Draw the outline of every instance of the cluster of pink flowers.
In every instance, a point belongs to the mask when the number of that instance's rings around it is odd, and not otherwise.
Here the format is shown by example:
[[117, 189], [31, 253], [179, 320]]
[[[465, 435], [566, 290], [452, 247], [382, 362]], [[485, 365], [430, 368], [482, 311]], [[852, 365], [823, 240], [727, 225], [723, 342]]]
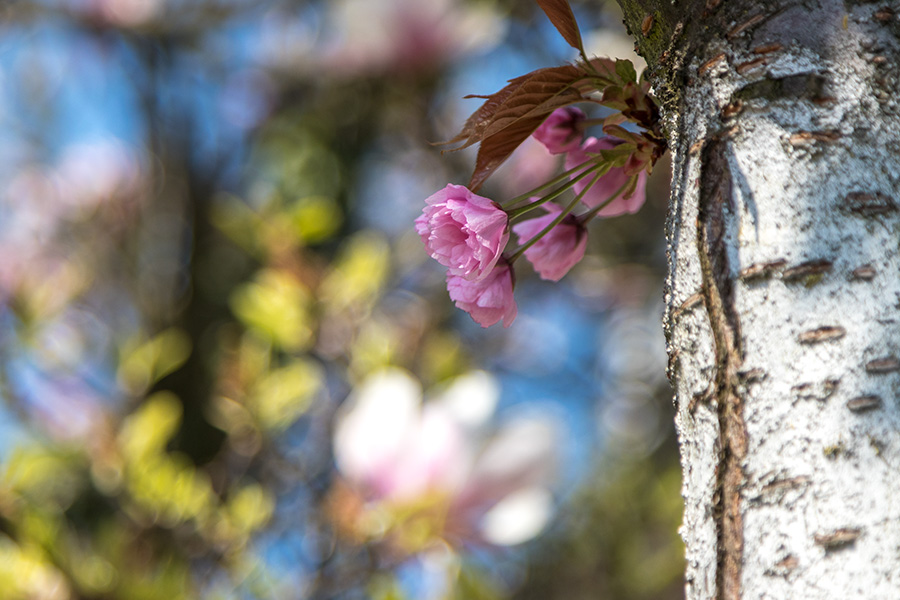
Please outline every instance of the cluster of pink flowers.
[[[511, 206], [505, 209], [498, 203], [474, 193], [464, 186], [451, 184], [427, 198], [423, 214], [416, 219], [415, 225], [429, 255], [447, 268], [447, 286], [451, 299], [484, 328], [502, 321], [506, 328], [516, 319], [517, 308], [513, 293], [515, 278], [513, 262], [523, 254], [542, 279], [558, 281], [583, 258], [587, 242], [586, 222], [595, 216], [610, 217], [636, 212], [644, 203], [647, 173], [641, 170], [631, 194], [625, 192], [632, 175], [626, 167], [611, 167], [600, 177], [591, 174], [602, 158], [601, 152], [617, 147], [622, 141], [610, 136], [583, 139], [584, 113], [574, 106], [555, 110], [533, 134], [534, 138], [546, 147], [551, 154], [564, 154], [569, 180], [562, 189], [571, 188], [580, 202], [590, 210], [579, 217], [570, 213], [576, 202], [565, 209], [538, 196], [529, 198], [530, 206]], [[541, 209], [543, 215], [512, 225], [510, 221], [523, 213]], [[504, 252], [510, 238], [510, 230], [517, 235], [520, 246], [506, 256]]]

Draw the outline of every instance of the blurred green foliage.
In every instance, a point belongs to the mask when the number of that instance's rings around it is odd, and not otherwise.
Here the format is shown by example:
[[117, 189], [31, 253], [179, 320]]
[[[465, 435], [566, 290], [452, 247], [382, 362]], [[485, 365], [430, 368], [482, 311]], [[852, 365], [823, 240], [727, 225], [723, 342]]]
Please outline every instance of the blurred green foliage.
[[676, 449], [671, 442], [660, 448], [645, 461], [626, 460], [619, 464], [601, 463], [573, 500], [571, 509], [561, 520], [559, 529], [539, 549], [529, 584], [517, 597], [523, 600], [560, 598], [573, 599], [615, 598], [621, 600], [677, 599], [682, 597], [683, 545], [677, 531], [683, 508], [680, 493], [681, 482]]

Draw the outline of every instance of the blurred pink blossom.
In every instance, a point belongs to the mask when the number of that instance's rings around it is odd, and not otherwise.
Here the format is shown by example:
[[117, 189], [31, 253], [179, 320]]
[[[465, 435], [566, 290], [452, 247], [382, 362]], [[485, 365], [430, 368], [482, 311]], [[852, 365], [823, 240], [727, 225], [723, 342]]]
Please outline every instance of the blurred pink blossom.
[[511, 198], [527, 193], [551, 179], [556, 173], [560, 164], [560, 157], [551, 154], [544, 145], [537, 141], [533, 136], [529, 136], [513, 153], [509, 159], [499, 167], [492, 177], [499, 185], [504, 195]]
[[474, 321], [485, 328], [495, 324], [502, 319], [505, 327], [509, 327], [514, 321], [517, 315], [517, 307], [513, 292], [513, 269], [504, 261], [497, 264], [487, 277], [478, 281], [473, 281], [447, 273], [447, 284], [449, 295], [457, 307], [469, 313]]
[[[541, 278], [550, 281], [558, 281], [576, 264], [583, 258], [587, 243], [587, 232], [574, 216], [570, 215], [565, 218], [532, 246], [526, 250], [524, 254]], [[561, 212], [561, 208], [554, 204], [548, 203], [541, 206], [546, 214], [523, 222], [513, 226], [513, 232], [518, 235], [520, 244], [524, 244], [533, 238], [551, 223]]]
[[463, 54], [488, 47], [500, 41], [504, 30], [504, 21], [496, 11], [489, 6], [451, 0], [336, 0], [329, 3], [329, 26], [325, 33], [325, 42], [318, 52], [319, 64], [330, 74], [341, 74], [350, 76], [388, 71], [403, 72], [422, 70], [451, 61]]
[[[586, 193], [581, 201], [591, 209], [609, 200], [617, 190], [623, 186], [629, 180], [624, 168], [614, 167], [599, 179]], [[627, 199], [620, 194], [596, 214], [599, 216], [610, 217], [627, 214], [632, 214], [638, 211], [645, 201], [647, 173], [643, 171], [638, 175], [637, 185], [632, 195]], [[566, 157], [565, 168], [569, 170], [590, 160], [590, 154], [596, 154], [603, 150], [609, 150], [614, 148], [622, 142], [615, 138], [607, 136], [600, 139], [592, 137], [587, 138], [579, 149], [569, 152]], [[588, 176], [574, 184], [574, 192], [579, 193], [590, 184], [592, 177]]]
[[165, 9], [166, 0], [68, 0], [72, 9], [83, 14], [96, 21], [116, 27], [139, 27], [147, 24], [159, 18]]
[[59, 189], [59, 199], [62, 204], [76, 210], [83, 209], [90, 209], [105, 203], [132, 197], [136, 194], [142, 182], [141, 166], [135, 156], [124, 144], [112, 139], [72, 145], [65, 150], [56, 171], [56, 175]]
[[[119, 231], [137, 215], [138, 201], [145, 190], [145, 175], [135, 152], [117, 140], [107, 139], [68, 146], [55, 166], [25, 165], [0, 190], [0, 290], [0, 298], [17, 294], [25, 294], [42, 300], [34, 306], [49, 310], [54, 306], [61, 306], [86, 285], [85, 257], [97, 253], [105, 238], [99, 239], [92, 235], [80, 236], [79, 225], [86, 223], [102, 227], [107, 234]], [[103, 216], [102, 226], [96, 219]]]
[[449, 184], [428, 198], [423, 213], [415, 221], [416, 229], [431, 256], [441, 264], [448, 267], [449, 273], [476, 282], [487, 277], [499, 259], [509, 238], [508, 216], [493, 200], [474, 194], [464, 186]]
[[551, 154], [560, 154], [577, 150], [581, 144], [583, 136], [579, 123], [586, 118], [585, 113], [572, 105], [554, 110], [532, 135], [536, 139], [544, 145]]
[[[338, 415], [333, 441], [336, 464], [343, 476], [359, 490], [365, 500], [364, 513], [394, 514], [395, 527], [402, 529], [404, 517], [414, 505], [437, 516], [435, 536], [454, 541], [485, 541], [496, 544], [515, 544], [528, 540], [543, 529], [552, 511], [552, 497], [549, 488], [555, 470], [558, 426], [552, 421], [534, 417], [514, 419], [493, 436], [485, 437], [486, 424], [498, 400], [499, 388], [491, 376], [483, 372], [473, 372], [456, 379], [448, 388], [423, 406], [421, 384], [409, 374], [398, 368], [387, 368], [370, 375], [356, 387]], [[359, 514], [358, 527], [372, 526], [373, 521]], [[366, 534], [379, 536], [387, 532], [376, 528]]]

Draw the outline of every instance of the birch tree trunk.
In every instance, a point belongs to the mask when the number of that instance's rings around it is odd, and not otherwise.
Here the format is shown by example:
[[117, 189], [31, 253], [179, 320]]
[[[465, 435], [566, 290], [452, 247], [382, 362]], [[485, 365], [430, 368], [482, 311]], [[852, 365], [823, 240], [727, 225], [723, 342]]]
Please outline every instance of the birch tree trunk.
[[675, 388], [686, 507], [682, 532], [687, 548], [687, 599], [801, 599], [900, 598], [900, 253], [900, 120], [896, 98], [900, 60], [900, 3], [840, 1], [620, 0], [628, 25], [653, 70], [654, 89], [661, 99], [674, 168], [667, 234], [670, 266], [665, 323], [672, 381]]

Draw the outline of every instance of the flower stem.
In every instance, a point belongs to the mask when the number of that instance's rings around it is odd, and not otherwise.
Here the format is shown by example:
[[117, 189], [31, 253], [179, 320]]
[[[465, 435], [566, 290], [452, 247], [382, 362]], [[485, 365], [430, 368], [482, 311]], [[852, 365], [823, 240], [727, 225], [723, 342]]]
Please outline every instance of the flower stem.
[[598, 214], [599, 211], [606, 207], [622, 193], [631, 182], [630, 178], [612, 194], [608, 199], [594, 207], [589, 211], [578, 217], [578, 221], [581, 225], [585, 225]]
[[515, 205], [532, 197], [545, 190], [565, 181], [578, 171], [584, 167], [584, 163], [582, 163], [564, 172], [543, 184], [525, 193], [508, 200], [501, 203], [502, 206], [508, 209]]
[[[506, 210], [510, 221], [561, 195], [587, 176], [595, 173], [600, 169], [606, 166], [606, 163], [595, 159], [595, 164], [589, 167], [581, 173], [574, 177], [565, 185], [557, 189], [536, 201], [514, 209]], [[584, 168], [585, 163], [584, 163], [565, 173], [571, 173], [578, 169]], [[584, 189], [589, 189], [593, 182]], [[597, 173], [598, 177], [605, 173]]]
[[602, 177], [603, 173], [595, 173], [593, 178], [587, 186], [578, 194], [574, 198], [560, 213], [555, 219], [536, 235], [521, 246], [506, 260], [511, 265], [529, 248], [548, 233], [572, 212], [590, 188]]

